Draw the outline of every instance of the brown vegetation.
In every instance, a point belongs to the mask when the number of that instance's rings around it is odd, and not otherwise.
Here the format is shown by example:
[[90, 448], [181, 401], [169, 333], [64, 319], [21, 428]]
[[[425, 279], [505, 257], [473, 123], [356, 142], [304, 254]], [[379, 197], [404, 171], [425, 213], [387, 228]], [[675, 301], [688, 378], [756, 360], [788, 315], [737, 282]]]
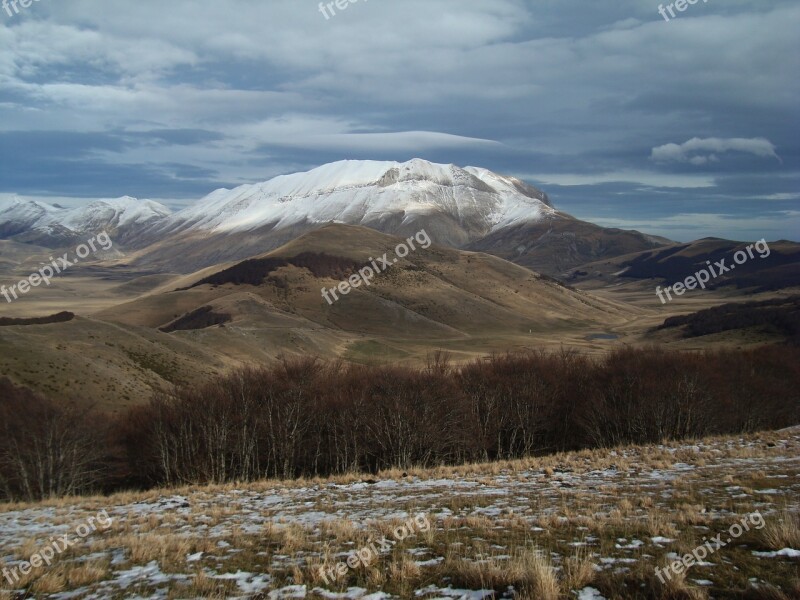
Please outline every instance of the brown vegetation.
[[213, 311], [213, 307], [209, 306], [205, 306], [188, 313], [160, 329], [163, 333], [171, 333], [175, 331], [198, 330], [229, 322], [233, 319], [229, 314], [217, 313]]
[[24, 389], [17, 388], [4, 377], [0, 382], [0, 499], [23, 499], [30, 500], [79, 494], [93, 489], [101, 482], [103, 443], [101, 419], [86, 408], [48, 401]]
[[238, 285], [260, 285], [272, 273], [282, 267], [289, 265], [307, 269], [313, 273], [315, 277], [331, 277], [337, 279], [343, 279], [358, 269], [361, 265], [351, 259], [321, 253], [309, 252], [304, 252], [292, 258], [272, 257], [246, 260], [231, 267], [201, 280], [190, 287], [195, 287], [206, 284], [215, 285], [233, 284]]
[[684, 337], [696, 337], [733, 330], [757, 327], [770, 333], [775, 333], [785, 337], [789, 343], [800, 346], [800, 295], [787, 298], [780, 298], [762, 301], [724, 304], [687, 315], [670, 317], [657, 329], [683, 327]]
[[47, 324], [69, 322], [76, 316], [70, 312], [64, 311], [59, 313], [45, 317], [23, 318], [18, 318], [0, 317], [0, 327], [9, 326], [17, 326], [40, 325]]
[[[91, 416], [54, 408], [39, 398], [28, 411], [11, 410], [21, 402], [4, 400], [0, 405], [9, 416], [2, 421], [10, 433], [0, 443], [0, 492], [6, 499], [31, 498], [84, 491], [94, 480], [93, 457], [106, 456], [103, 489], [249, 481], [267, 478], [309, 477], [454, 465], [486, 460], [497, 461], [589, 448], [636, 444], [785, 427], [800, 422], [800, 351], [789, 348], [765, 348], [757, 351], [680, 354], [653, 349], [621, 349], [596, 360], [568, 352], [506, 355], [453, 368], [443, 355], [433, 357], [426, 368], [369, 367], [308, 359], [282, 361], [270, 367], [240, 371], [195, 387], [175, 387], [147, 405], [130, 410], [112, 423], [113, 445], [89, 426]], [[64, 475], [76, 471], [80, 483], [45, 483], [30, 485], [23, 457], [35, 448], [49, 448], [56, 431], [60, 443], [75, 449], [57, 456], [71, 463], [56, 470]]]

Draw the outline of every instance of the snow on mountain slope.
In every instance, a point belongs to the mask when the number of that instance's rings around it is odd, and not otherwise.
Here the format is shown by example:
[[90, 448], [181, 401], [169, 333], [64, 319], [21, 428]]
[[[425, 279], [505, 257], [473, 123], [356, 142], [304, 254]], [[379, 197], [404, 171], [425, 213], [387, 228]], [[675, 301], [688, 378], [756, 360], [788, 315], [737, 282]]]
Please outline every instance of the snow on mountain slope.
[[172, 234], [200, 232], [209, 236], [249, 232], [265, 228], [277, 232], [297, 227], [306, 229], [329, 222], [368, 226], [391, 233], [402, 233], [410, 228], [430, 225], [441, 242], [459, 245], [511, 224], [541, 220], [542, 216], [555, 213], [545, 194], [517, 179], [501, 176], [484, 169], [438, 164], [419, 159], [406, 162], [342, 161], [324, 165], [310, 171], [276, 177], [266, 182], [215, 191], [192, 206], [173, 214], [164, 206], [154, 202], [127, 197], [93, 201], [78, 208], [67, 209], [35, 200], [15, 198], [0, 201], [0, 237], [24, 236], [26, 241], [43, 239], [49, 234], [62, 240], [72, 234], [108, 230], [135, 243], [154, 243]]
[[49, 235], [57, 234], [60, 239], [73, 234], [97, 233], [104, 230], [122, 235], [131, 235], [137, 233], [147, 226], [163, 220], [171, 214], [170, 209], [156, 202], [128, 197], [97, 200], [76, 208], [65, 208], [40, 201], [16, 197], [8, 199], [0, 200], [0, 237], [10, 237], [24, 235], [28, 238], [45, 238]]
[[541, 219], [546, 214], [555, 213], [544, 194], [518, 180], [497, 175], [485, 169], [463, 168], [415, 159], [405, 163], [370, 161], [342, 161], [328, 164], [307, 172], [281, 176], [263, 183], [241, 186], [232, 190], [217, 190], [193, 206], [173, 214], [162, 226], [168, 232], [201, 231], [224, 233], [248, 231], [267, 226], [277, 230], [303, 224], [319, 224], [332, 221], [349, 224], [372, 226], [400, 217], [400, 225], [433, 215], [446, 217], [475, 235], [484, 235], [494, 229], [516, 223]]
[[122, 228], [137, 225], [143, 225], [151, 221], [163, 219], [171, 214], [170, 209], [163, 205], [149, 200], [138, 200], [128, 196], [109, 200], [99, 200], [75, 209], [68, 209], [60, 218], [61, 224], [75, 231], [94, 231], [97, 227], [108, 226], [115, 228]]
[[24, 200], [17, 197], [7, 199], [0, 199], [0, 236], [8, 237], [29, 231], [42, 223], [49, 222], [59, 210], [54, 207], [44, 203], [32, 200]]
[[543, 192], [518, 179], [497, 174], [483, 168], [438, 164], [415, 158], [407, 162], [375, 161], [338, 161], [304, 172], [280, 176], [265, 182], [214, 191], [192, 205], [173, 214], [161, 204], [126, 197], [113, 200], [97, 200], [72, 210], [31, 199], [0, 199], [0, 238], [52, 247], [66, 247], [87, 234], [107, 230], [116, 244], [136, 253], [131, 263], [144, 268], [190, 272], [215, 264], [248, 258], [274, 249], [330, 222], [361, 226], [404, 237], [425, 229], [435, 244], [490, 253], [549, 274], [558, 274], [582, 263], [655, 247], [660, 244], [637, 232], [608, 231], [555, 210]]

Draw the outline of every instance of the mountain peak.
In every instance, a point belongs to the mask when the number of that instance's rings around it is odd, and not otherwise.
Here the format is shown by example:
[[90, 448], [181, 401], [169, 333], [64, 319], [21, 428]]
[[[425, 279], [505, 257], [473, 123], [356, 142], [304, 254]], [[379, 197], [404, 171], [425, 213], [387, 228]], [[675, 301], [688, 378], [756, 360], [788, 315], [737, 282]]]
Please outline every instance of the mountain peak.
[[250, 231], [261, 228], [284, 229], [300, 225], [334, 222], [368, 226], [381, 230], [390, 222], [398, 226], [420, 221], [432, 216], [448, 220], [451, 226], [460, 229], [457, 236], [460, 242], [478, 235], [484, 235], [495, 227], [542, 218], [553, 211], [545, 194], [516, 179], [495, 174], [488, 170], [440, 164], [416, 158], [406, 162], [345, 160], [326, 164], [306, 172], [283, 175], [261, 183], [217, 190], [194, 205], [176, 213], [170, 218], [167, 227], [170, 231], [214, 231], [219, 232]]

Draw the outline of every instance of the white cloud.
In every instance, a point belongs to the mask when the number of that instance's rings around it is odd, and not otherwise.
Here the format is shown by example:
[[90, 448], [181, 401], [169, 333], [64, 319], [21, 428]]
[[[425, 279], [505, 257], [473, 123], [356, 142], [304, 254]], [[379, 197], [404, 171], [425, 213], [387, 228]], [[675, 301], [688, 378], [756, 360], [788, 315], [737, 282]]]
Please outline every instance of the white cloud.
[[776, 193], [763, 196], [757, 196], [753, 199], [761, 199], [773, 201], [800, 201], [800, 193]]
[[657, 162], [688, 162], [694, 165], [704, 165], [710, 162], [719, 162], [718, 155], [728, 152], [750, 153], [756, 156], [774, 158], [780, 162], [782, 162], [776, 151], [775, 145], [765, 138], [701, 138], [695, 137], [681, 144], [671, 143], [652, 148], [651, 159]]
[[357, 119], [322, 115], [302, 114], [290, 114], [281, 117], [264, 120], [254, 124], [235, 125], [226, 129], [225, 133], [240, 140], [247, 140], [253, 149], [263, 146], [298, 148], [312, 148], [316, 150], [361, 152], [365, 151], [394, 152], [402, 153], [435, 149], [455, 149], [468, 147], [501, 148], [502, 144], [492, 140], [456, 135], [435, 131], [388, 131]]
[[610, 183], [629, 183], [658, 188], [681, 188], [685, 189], [714, 187], [716, 183], [712, 176], [684, 174], [668, 174], [645, 171], [626, 170], [614, 172], [594, 174], [561, 173], [557, 174], [532, 174], [520, 176], [520, 178], [547, 185], [572, 186], [586, 186]]
[[287, 139], [275, 142], [277, 146], [298, 147], [312, 147], [318, 150], [324, 150], [390, 152], [404, 153], [440, 149], [452, 149], [470, 147], [501, 147], [502, 145], [495, 141], [454, 135], [445, 133], [428, 131], [405, 131], [401, 132], [369, 133], [351, 133], [324, 135], [314, 135], [303, 138]]

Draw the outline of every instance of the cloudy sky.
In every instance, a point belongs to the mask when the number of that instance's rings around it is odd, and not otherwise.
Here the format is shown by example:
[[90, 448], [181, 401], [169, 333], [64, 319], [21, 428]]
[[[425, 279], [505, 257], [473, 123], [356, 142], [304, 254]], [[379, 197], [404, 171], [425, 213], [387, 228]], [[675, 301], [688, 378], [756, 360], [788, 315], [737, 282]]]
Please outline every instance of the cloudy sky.
[[125, 195], [156, 199], [178, 208], [218, 188], [255, 182], [340, 159], [427, 160], [484, 167], [521, 177], [548, 192], [558, 208], [603, 225], [635, 228], [683, 241], [711, 235], [739, 239], [800, 239], [800, 4], [795, 0], [700, 0], [668, 22], [658, 12], [658, 1], [641, 0], [363, 0], [323, 13], [317, 0], [37, 0], [28, 8], [0, 9], [0, 197], [16, 194], [65, 202]]

